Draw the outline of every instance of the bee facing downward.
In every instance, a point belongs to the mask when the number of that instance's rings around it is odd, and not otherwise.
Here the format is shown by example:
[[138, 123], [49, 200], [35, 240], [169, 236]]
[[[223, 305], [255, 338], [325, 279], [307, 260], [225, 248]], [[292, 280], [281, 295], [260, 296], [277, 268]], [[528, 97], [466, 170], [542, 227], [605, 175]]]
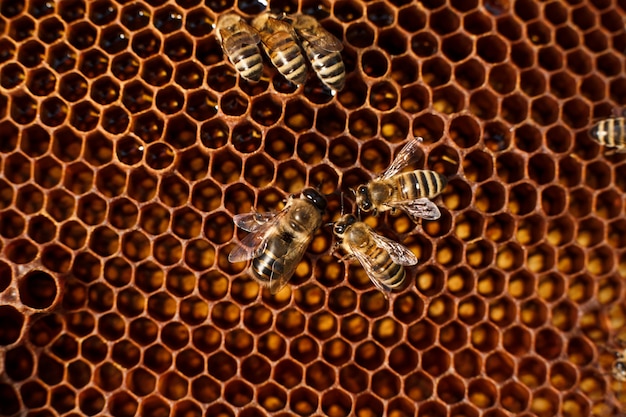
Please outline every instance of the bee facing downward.
[[442, 175], [434, 171], [426, 170], [416, 170], [404, 173], [398, 173], [413, 160], [422, 138], [417, 137], [405, 145], [387, 170], [377, 178], [372, 180], [367, 184], [358, 186], [354, 192], [356, 196], [356, 202], [360, 210], [367, 212], [372, 211], [374, 215], [385, 211], [401, 209], [407, 212], [409, 216], [415, 220], [422, 218], [430, 220], [437, 220], [441, 215], [439, 208], [430, 200], [442, 192], [447, 183], [447, 179]]
[[301, 43], [314, 70], [320, 80], [331, 89], [335, 91], [339, 91], [344, 88], [346, 74], [344, 64], [340, 52], [343, 48], [341, 41], [328, 31], [314, 18], [310, 16], [301, 14], [295, 14], [293, 15], [285, 15], [281, 19], [291, 23], [291, 25]]
[[299, 46], [292, 33], [289, 23], [279, 19], [275, 16], [266, 12], [256, 17], [252, 22], [252, 26], [259, 32], [264, 49], [274, 65], [282, 75], [291, 82], [297, 85], [303, 84], [306, 80], [307, 72], [306, 62], [303, 56]]
[[252, 81], [259, 81], [262, 75], [263, 67], [262, 58], [259, 49], [257, 45], [260, 41], [260, 37], [257, 31], [246, 23], [243, 18], [235, 13], [226, 13], [218, 18], [216, 26], [217, 37], [229, 59], [243, 78]]
[[334, 234], [342, 240], [341, 244], [347, 255], [356, 257], [375, 286], [386, 293], [400, 286], [404, 281], [406, 274], [404, 267], [417, 264], [419, 260], [410, 250], [401, 244], [376, 233], [371, 227], [355, 218], [353, 214], [345, 214], [334, 225]]
[[262, 284], [269, 287], [270, 293], [274, 294], [280, 291], [288, 282], [295, 270], [314, 234], [322, 224], [322, 216], [326, 208], [327, 203], [325, 197], [316, 190], [308, 187], [301, 194], [300, 198], [290, 197], [284, 209], [276, 213], [249, 213], [234, 215], [234, 223], [244, 230], [250, 232], [229, 255], [229, 262], [245, 261], [252, 259], [250, 270], [251, 275]]
[[621, 153], [626, 151], [626, 117], [611, 117], [597, 122], [589, 131], [589, 135], [598, 143], [607, 147], [615, 148], [614, 152]]

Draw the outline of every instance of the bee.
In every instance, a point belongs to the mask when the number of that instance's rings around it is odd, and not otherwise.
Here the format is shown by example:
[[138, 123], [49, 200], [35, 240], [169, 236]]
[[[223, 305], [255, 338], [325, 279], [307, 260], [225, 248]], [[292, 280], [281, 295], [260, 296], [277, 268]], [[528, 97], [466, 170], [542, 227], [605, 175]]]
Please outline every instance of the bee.
[[252, 25], [260, 34], [262, 44], [267, 54], [278, 71], [291, 82], [297, 85], [303, 84], [307, 76], [307, 71], [306, 62], [301, 50], [296, 40], [292, 34], [291, 27], [288, 22], [281, 20], [276, 16], [266, 12], [258, 16], [252, 21]]
[[607, 147], [616, 148], [613, 152], [621, 153], [626, 151], [626, 117], [611, 117], [597, 122], [589, 131], [589, 135], [598, 143]]
[[417, 137], [405, 145], [387, 170], [377, 178], [372, 180], [368, 184], [360, 185], [354, 191], [357, 205], [360, 210], [367, 212], [373, 211], [374, 216], [383, 211], [402, 209], [414, 220], [421, 218], [435, 220], [441, 216], [440, 210], [430, 199], [441, 193], [447, 184], [447, 179], [439, 173], [428, 170], [416, 170], [404, 173], [398, 172], [411, 162], [423, 138]]
[[231, 263], [252, 259], [250, 270], [251, 275], [262, 284], [269, 287], [270, 293], [275, 294], [281, 290], [288, 282], [295, 270], [314, 234], [320, 228], [327, 203], [326, 198], [315, 189], [307, 188], [301, 194], [300, 198], [290, 197], [284, 209], [279, 212], [259, 213], [255, 212], [235, 215], [234, 220], [235, 224], [242, 229], [250, 232], [230, 254], [228, 258]]
[[359, 261], [370, 279], [378, 289], [387, 293], [401, 285], [405, 279], [406, 273], [404, 266], [416, 265], [418, 261], [417, 257], [407, 248], [401, 244], [376, 233], [373, 229], [363, 222], [357, 220], [353, 214], [345, 214], [334, 224], [333, 233], [342, 240], [341, 245], [349, 257], [353, 256]]
[[230, 12], [220, 16], [217, 21], [216, 26], [217, 37], [224, 51], [233, 65], [242, 77], [251, 81], [259, 81], [262, 75], [263, 67], [262, 58], [259, 49], [257, 45], [260, 41], [260, 37], [257, 31], [245, 22], [238, 14]]
[[626, 382], [626, 342], [622, 339], [617, 339], [617, 344], [622, 350], [615, 351], [615, 358], [612, 365], [611, 372], [614, 379], [622, 382]]
[[343, 48], [341, 41], [328, 31], [314, 18], [310, 16], [301, 14], [285, 15], [282, 19], [290, 23], [292, 28], [300, 42], [317, 76], [326, 86], [335, 91], [339, 91], [344, 88], [346, 74], [344, 64], [340, 52]]

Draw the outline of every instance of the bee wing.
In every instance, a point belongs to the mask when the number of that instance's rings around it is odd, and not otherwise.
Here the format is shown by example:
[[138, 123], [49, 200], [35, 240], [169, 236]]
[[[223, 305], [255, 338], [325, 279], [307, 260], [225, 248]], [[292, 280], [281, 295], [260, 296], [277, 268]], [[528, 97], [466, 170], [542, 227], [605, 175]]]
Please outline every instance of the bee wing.
[[391, 288], [382, 283], [376, 276], [374, 272], [374, 266], [371, 259], [358, 250], [354, 249], [351, 251], [355, 258], [359, 261], [363, 268], [366, 273], [372, 282], [377, 288], [385, 293], [391, 292]]
[[257, 30], [242, 21], [240, 21], [230, 29], [220, 29], [219, 33], [223, 43], [224, 50], [229, 54], [233, 53], [240, 49], [240, 44], [249, 45], [257, 45], [260, 41], [260, 37]]
[[378, 234], [372, 231], [372, 237], [378, 246], [386, 250], [394, 262], [400, 265], [404, 265], [409, 266], [418, 264], [418, 258], [407, 247], [384, 236]]
[[294, 29], [297, 35], [302, 39], [308, 41], [313, 49], [328, 51], [333, 52], [338, 52], [342, 50], [343, 46], [342, 42], [331, 33], [316, 22], [315, 26], [298, 24], [294, 25]]
[[381, 174], [380, 179], [388, 179], [396, 174], [414, 160], [418, 154], [417, 151], [420, 145], [423, 140], [421, 137], [416, 137], [408, 142], [400, 151], [394, 160], [391, 164], [383, 174]]
[[242, 239], [239, 245], [231, 251], [228, 258], [231, 263], [249, 260], [258, 257], [265, 249], [268, 237], [273, 227], [283, 215], [284, 210], [278, 213], [249, 213], [236, 215], [234, 219], [235, 223], [244, 230], [251, 232]]
[[269, 212], [261, 213], [257, 212], [248, 213], [238, 214], [234, 216], [233, 220], [236, 225], [240, 228], [244, 230], [249, 232], [253, 232], [268, 222], [276, 218], [279, 213], [273, 212]]
[[303, 240], [297, 243], [292, 243], [287, 254], [281, 263], [274, 263], [272, 267], [273, 272], [270, 277], [269, 284], [269, 290], [271, 294], [276, 294], [287, 284], [293, 275], [309, 244], [312, 238], [312, 234], [308, 239]]
[[427, 198], [421, 198], [419, 199], [402, 201], [393, 201], [386, 204], [388, 206], [401, 209], [407, 212], [415, 221], [421, 218], [429, 220], [438, 220], [441, 216], [441, 212], [437, 205]]

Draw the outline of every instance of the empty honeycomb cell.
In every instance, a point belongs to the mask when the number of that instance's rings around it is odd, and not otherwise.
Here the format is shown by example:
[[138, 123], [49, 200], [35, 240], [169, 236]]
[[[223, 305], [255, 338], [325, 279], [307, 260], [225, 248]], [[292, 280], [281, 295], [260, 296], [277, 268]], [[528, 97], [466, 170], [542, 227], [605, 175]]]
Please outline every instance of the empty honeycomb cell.
[[[90, 89], [90, 97], [96, 102], [103, 105], [110, 104], [118, 100], [120, 96], [120, 87], [114, 79], [109, 77], [100, 77], [92, 85]], [[141, 84], [135, 83], [128, 86], [125, 86], [122, 99], [126, 107], [133, 111], [138, 109], [126, 102], [126, 101], [131, 94], [142, 99], [150, 93], [140, 90]], [[81, 77], [77, 73], [75, 78]], [[73, 78], [67, 81], [74, 81]]]
[[[131, 36], [131, 49], [138, 57], [146, 59], [158, 53], [161, 47], [161, 37], [156, 34], [150, 29], [146, 29]], [[165, 74], [159, 72], [162, 68], [155, 64], [156, 61], [160, 61], [160, 57], [155, 57], [152, 62], [151, 68], [145, 68], [148, 72], [144, 78], [145, 80], [154, 85], [158, 85], [163, 81], [162, 78]], [[171, 70], [169, 74], [171, 76]]]
[[20, 64], [16, 63], [8, 63], [10, 64], [3, 65], [3, 67], [0, 71], [0, 85], [7, 89], [11, 89], [17, 87], [25, 81], [26, 77], [24, 69]]
[[26, 86], [31, 93], [37, 96], [47, 96], [51, 94], [56, 88], [57, 80], [54, 74], [50, 70], [41, 68], [31, 71], [26, 81]]
[[36, 245], [28, 239], [22, 238], [14, 239], [14, 240], [5, 246], [5, 254], [9, 260], [18, 264], [25, 264], [30, 262], [36, 258], [39, 253], [39, 251]]
[[482, 119], [493, 119], [496, 115], [498, 105], [497, 98], [488, 90], [484, 89], [482, 90], [478, 90], [471, 94], [469, 102], [469, 106], [473, 114]]
[[364, 74], [370, 77], [375, 78], [381, 77], [387, 74], [389, 67], [389, 63], [384, 54], [376, 49], [370, 49], [364, 53], [361, 57], [361, 68]]
[[435, 346], [422, 353], [422, 369], [435, 378], [445, 373], [450, 367], [451, 360], [448, 352], [441, 348], [442, 347]]
[[384, 27], [389, 26], [393, 24], [395, 20], [395, 11], [391, 7], [391, 6], [382, 2], [375, 2], [375, 3], [368, 5], [366, 12], [368, 20], [374, 24], [379, 27]]
[[495, 35], [488, 35], [478, 38], [476, 45], [476, 54], [488, 63], [496, 63], [503, 62], [508, 55], [508, 48], [504, 41]]
[[78, 67], [79, 71], [88, 78], [96, 78], [102, 75], [107, 71], [109, 64], [109, 59], [103, 52], [98, 49], [92, 48], [80, 55], [81, 58]]
[[[392, 27], [381, 30], [378, 34], [377, 41], [378, 46], [382, 49], [387, 52], [388, 56], [392, 56], [399, 55], [403, 54], [407, 49], [406, 40], [404, 34], [397, 28]], [[415, 82], [415, 79], [411, 80]], [[393, 75], [392, 73], [392, 77], [395, 78]]]
[[142, 160], [145, 149], [143, 142], [131, 136], [127, 136], [116, 141], [116, 155], [118, 160], [123, 164], [131, 166], [136, 164]]
[[260, 147], [262, 139], [262, 133], [252, 124], [246, 123], [236, 125], [232, 132], [232, 144], [240, 153], [252, 153]]
[[[454, 73], [454, 80], [467, 90], [473, 90], [484, 85], [487, 74], [486, 74], [482, 64], [476, 59], [469, 59], [455, 68]], [[494, 73], [490, 72], [490, 77]]]
[[35, 27], [35, 23], [31, 17], [26, 15], [13, 20], [9, 23], [9, 27], [8, 32], [11, 38], [18, 42], [25, 40], [33, 36]]
[[[450, 60], [454, 62], [462, 61], [472, 54], [474, 46], [472, 39], [465, 34], [460, 33], [445, 38], [443, 41], [441, 46], [443, 54]], [[446, 69], [449, 75], [449, 65], [447, 61], [443, 60], [437, 65]]]

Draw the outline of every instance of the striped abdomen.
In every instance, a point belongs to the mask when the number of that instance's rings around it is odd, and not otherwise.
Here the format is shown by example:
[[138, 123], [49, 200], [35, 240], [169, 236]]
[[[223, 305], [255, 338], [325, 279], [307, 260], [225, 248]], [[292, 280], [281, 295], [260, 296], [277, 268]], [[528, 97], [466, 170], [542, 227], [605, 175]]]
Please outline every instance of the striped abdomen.
[[286, 256], [289, 252], [290, 244], [293, 240], [293, 236], [286, 233], [280, 234], [277, 233], [269, 238], [267, 244], [266, 248], [261, 255], [253, 259], [251, 266], [251, 272], [256, 279], [263, 283], [268, 284], [273, 274], [275, 279], [282, 275], [285, 268]]
[[396, 288], [402, 284], [406, 276], [406, 272], [403, 266], [396, 263], [392, 260], [388, 252], [375, 244], [370, 237], [370, 243], [361, 250], [363, 255], [371, 259], [373, 267], [371, 271], [372, 275], [380, 282], [391, 289]]
[[313, 48], [309, 41], [304, 40], [302, 43], [304, 49], [311, 64], [319, 79], [327, 86], [333, 90], [338, 91], [344, 88], [345, 81], [345, 67], [340, 52], [325, 51], [320, 49]]
[[256, 44], [247, 44], [243, 41], [238, 41], [236, 37], [243, 38], [248, 35], [239, 33], [232, 36], [236, 39], [231, 40], [233, 45], [239, 45], [241, 46], [228, 51], [229, 58], [240, 74], [243, 78], [253, 81], [259, 81], [262, 75], [263, 67], [261, 54]]
[[273, 64], [283, 76], [293, 83], [299, 85], [304, 83], [306, 79], [307, 73], [306, 63], [304, 58], [298, 45], [293, 38], [288, 32], [277, 32], [265, 43], [267, 52]]
[[433, 198], [442, 192], [447, 183], [447, 179], [437, 172], [428, 170], [417, 170], [409, 172], [397, 174], [388, 181], [395, 181], [397, 186], [397, 195], [394, 197], [401, 201], [414, 200], [421, 198]]
[[626, 145], [626, 134], [625, 117], [618, 117], [616, 118], [610, 118], [602, 120], [594, 125], [589, 132], [590, 136], [599, 143], [608, 147], [614, 147], [621, 148]]

